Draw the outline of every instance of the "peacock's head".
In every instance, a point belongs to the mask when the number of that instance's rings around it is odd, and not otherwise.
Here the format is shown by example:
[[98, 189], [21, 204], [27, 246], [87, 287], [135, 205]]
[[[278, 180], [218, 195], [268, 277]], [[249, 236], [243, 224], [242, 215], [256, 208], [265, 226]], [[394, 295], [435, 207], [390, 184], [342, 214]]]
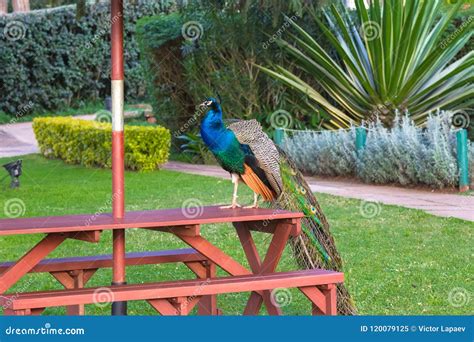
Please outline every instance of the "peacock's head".
[[220, 100], [220, 96], [218, 96], [219, 100], [215, 99], [217, 98], [210, 97], [205, 100], [200, 106], [212, 109], [212, 110], [221, 111], [221, 107], [220, 105], [221, 101]]

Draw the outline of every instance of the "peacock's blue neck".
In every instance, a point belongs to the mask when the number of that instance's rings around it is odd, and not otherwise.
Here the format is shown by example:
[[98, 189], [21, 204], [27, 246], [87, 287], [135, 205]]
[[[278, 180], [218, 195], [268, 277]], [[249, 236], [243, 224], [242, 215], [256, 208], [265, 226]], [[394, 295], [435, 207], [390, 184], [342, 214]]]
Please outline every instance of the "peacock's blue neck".
[[201, 123], [201, 129], [200, 127], [201, 136], [206, 145], [213, 151], [220, 151], [225, 150], [231, 141], [234, 136], [229, 130], [227, 130], [222, 119], [222, 112], [219, 110], [210, 109], [206, 114], [204, 118]]

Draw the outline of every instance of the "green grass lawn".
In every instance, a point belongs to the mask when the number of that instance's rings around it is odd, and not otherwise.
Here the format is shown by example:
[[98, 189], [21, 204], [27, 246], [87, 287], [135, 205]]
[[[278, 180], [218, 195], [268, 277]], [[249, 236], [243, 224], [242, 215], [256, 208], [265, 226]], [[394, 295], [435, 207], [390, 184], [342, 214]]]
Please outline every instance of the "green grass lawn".
[[[331, 224], [336, 242], [345, 262], [346, 281], [361, 315], [380, 315], [473, 314], [474, 300], [461, 295], [472, 296], [474, 271], [474, 223], [456, 219], [435, 217], [418, 210], [382, 205], [380, 214], [371, 219], [365, 218], [360, 213], [361, 201], [326, 195], [317, 194], [322, 206]], [[61, 161], [45, 159], [37, 155], [24, 156], [23, 173], [20, 190], [7, 189], [7, 179], [1, 184], [0, 205], [2, 209], [8, 199], [20, 198], [25, 204], [25, 216], [59, 215], [110, 211], [111, 170], [95, 169], [66, 165]], [[230, 201], [232, 191], [230, 181], [178, 173], [164, 170], [150, 173], [126, 173], [126, 210], [135, 210], [180, 207], [185, 199], [194, 198], [208, 206]], [[127, 251], [140, 251], [186, 247], [171, 234], [134, 229], [127, 232]], [[193, 276], [183, 265], [143, 266], [127, 269], [128, 283], [135, 283], [188, 278]], [[205, 225], [202, 230], [206, 237], [243, 263], [244, 255], [234, 230], [228, 225]], [[99, 244], [68, 240], [53, 253], [51, 257], [103, 254], [111, 252], [111, 232], [104, 232]], [[13, 260], [19, 257], [43, 237], [37, 234], [11, 237], [0, 237], [0, 260]], [[29, 275], [20, 281], [11, 291], [40, 290], [61, 288], [51, 275]], [[248, 294], [220, 296], [219, 303], [225, 314], [240, 314]], [[283, 309], [286, 314], [309, 314], [309, 304], [298, 292], [292, 291], [292, 302]], [[89, 281], [89, 286], [104, 286], [111, 282], [111, 270], [101, 270]], [[129, 314], [154, 314], [154, 310], [145, 302], [130, 302]], [[288, 247], [278, 270], [289, 270], [297, 266]], [[85, 310], [89, 314], [109, 314], [110, 306], [100, 307], [91, 305]], [[244, 203], [252, 200], [250, 191], [241, 187], [240, 201]], [[47, 309], [47, 314], [64, 314], [64, 308]], [[266, 242], [266, 235], [256, 236], [260, 249]], [[0, 159], [1, 165], [13, 158]], [[4, 211], [0, 209], [0, 217], [5, 217]]]

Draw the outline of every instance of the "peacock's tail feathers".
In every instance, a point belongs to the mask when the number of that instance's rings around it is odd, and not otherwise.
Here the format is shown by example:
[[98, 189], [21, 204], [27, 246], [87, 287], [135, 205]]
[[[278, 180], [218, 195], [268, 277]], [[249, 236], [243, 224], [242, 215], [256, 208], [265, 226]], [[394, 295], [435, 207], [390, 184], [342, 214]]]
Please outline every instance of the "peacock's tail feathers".
[[[328, 222], [322, 211], [316, 198], [302, 175], [288, 156], [282, 150], [278, 148], [280, 156], [280, 169], [283, 186], [283, 191], [277, 200], [272, 203], [273, 208], [304, 212], [305, 216], [301, 221], [302, 230], [302, 234], [292, 240], [292, 248], [298, 263], [301, 267], [309, 269], [316, 268], [328, 269], [338, 271], [342, 271], [342, 261], [329, 228]], [[338, 312], [342, 315], [352, 315], [357, 312], [348, 291], [344, 284], [338, 284]]]

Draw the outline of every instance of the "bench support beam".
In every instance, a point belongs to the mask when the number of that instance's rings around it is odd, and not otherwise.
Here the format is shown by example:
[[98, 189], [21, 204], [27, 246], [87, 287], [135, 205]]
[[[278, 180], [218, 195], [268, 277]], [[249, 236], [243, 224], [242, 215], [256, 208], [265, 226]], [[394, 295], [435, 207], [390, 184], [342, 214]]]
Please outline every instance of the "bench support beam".
[[[274, 272], [277, 266], [293, 228], [291, 225], [284, 223], [279, 224], [274, 227], [274, 233], [267, 254], [262, 262], [251, 233], [251, 228], [245, 223], [234, 223], [240, 240], [252, 271], [255, 274], [262, 274]], [[282, 313], [280, 308], [274, 304], [271, 298], [271, 291], [267, 290], [261, 295], [252, 291], [243, 315], [257, 315], [259, 312], [263, 301], [270, 315], [281, 315]]]
[[[207, 279], [214, 278], [216, 277], [216, 266], [213, 262], [204, 261], [202, 262], [185, 262], [186, 266], [192, 270], [196, 274], [199, 279], [204, 279], [202, 286], [205, 286]], [[209, 295], [207, 296], [202, 296], [198, 304], [198, 315], [218, 315], [219, 311], [217, 307], [217, 295]], [[197, 292], [196, 295], [200, 295]]]
[[[63, 285], [65, 289], [78, 289], [83, 288], [88, 281], [95, 273], [98, 269], [91, 269], [87, 270], [77, 270], [66, 272], [67, 271], [54, 272], [50, 272], [51, 275]], [[66, 306], [67, 315], [85, 315], [85, 306], [82, 304], [76, 305]]]
[[69, 236], [66, 234], [62, 234], [57, 233], [53, 234], [49, 234], [38, 243], [18, 261], [7, 269], [5, 272], [0, 275], [0, 293], [4, 293], [43, 259], [60, 245]]

